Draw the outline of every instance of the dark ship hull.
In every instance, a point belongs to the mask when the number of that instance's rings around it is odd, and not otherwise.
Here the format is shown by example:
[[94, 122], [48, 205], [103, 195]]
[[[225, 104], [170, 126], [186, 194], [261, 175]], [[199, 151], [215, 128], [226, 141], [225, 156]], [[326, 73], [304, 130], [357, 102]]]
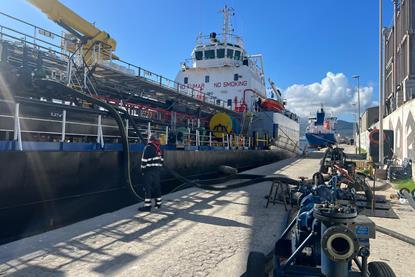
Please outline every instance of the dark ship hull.
[[[0, 156], [0, 189], [0, 216], [2, 223], [0, 230], [0, 242], [4, 242], [72, 223], [84, 219], [115, 210], [134, 203], [137, 201], [132, 195], [130, 190], [126, 183], [122, 169], [122, 152], [118, 151], [1, 151]], [[248, 168], [290, 157], [290, 152], [280, 151], [217, 151], [213, 150], [197, 151], [165, 150], [166, 165], [189, 178], [200, 178], [217, 174], [217, 168], [221, 165], [230, 165], [241, 169]], [[179, 184], [165, 172], [162, 177], [164, 194]], [[138, 163], [140, 152], [131, 152], [133, 168], [139, 168]], [[140, 179], [137, 171], [133, 169], [133, 177], [137, 191], [140, 191]], [[2, 143], [3, 150], [7, 147], [7, 143]]]

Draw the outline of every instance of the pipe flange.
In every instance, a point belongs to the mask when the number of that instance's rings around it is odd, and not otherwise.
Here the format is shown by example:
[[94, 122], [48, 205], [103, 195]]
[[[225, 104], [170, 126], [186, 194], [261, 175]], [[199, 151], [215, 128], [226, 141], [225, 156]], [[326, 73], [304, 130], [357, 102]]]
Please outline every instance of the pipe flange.
[[347, 205], [347, 206], [340, 205], [326, 204], [315, 204], [313, 212], [314, 217], [318, 219], [323, 222], [344, 223], [348, 223], [357, 216], [357, 210], [355, 207]]
[[346, 227], [337, 225], [329, 228], [325, 231], [322, 237], [321, 242], [322, 247], [325, 254], [330, 260], [337, 262], [344, 262], [349, 261], [358, 254], [359, 246], [357, 239], [355, 235], [351, 230]]

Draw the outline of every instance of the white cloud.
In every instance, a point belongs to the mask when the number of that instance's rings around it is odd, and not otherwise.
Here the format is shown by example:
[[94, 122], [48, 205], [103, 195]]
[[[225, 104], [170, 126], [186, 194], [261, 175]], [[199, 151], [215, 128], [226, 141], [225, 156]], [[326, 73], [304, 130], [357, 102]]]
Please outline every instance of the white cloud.
[[[349, 82], [348, 78], [342, 73], [336, 73], [328, 72], [324, 78], [319, 82], [305, 85], [303, 84], [293, 84], [284, 91], [284, 95], [287, 100], [287, 108], [302, 117], [307, 117], [314, 114], [320, 107], [322, 103], [326, 111], [336, 116], [355, 113], [357, 106], [353, 106], [352, 103], [357, 103], [357, 92], [355, 82]], [[373, 86], [360, 86], [360, 99], [361, 111], [362, 113], [369, 107], [377, 105], [377, 102], [372, 100], [373, 90]]]

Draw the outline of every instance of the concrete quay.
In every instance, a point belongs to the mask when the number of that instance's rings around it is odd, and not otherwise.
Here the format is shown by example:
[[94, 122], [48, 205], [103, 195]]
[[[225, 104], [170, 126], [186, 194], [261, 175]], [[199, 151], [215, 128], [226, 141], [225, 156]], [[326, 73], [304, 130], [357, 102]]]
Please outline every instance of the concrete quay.
[[[265, 208], [266, 201], [263, 197], [269, 193], [270, 181], [233, 190], [221, 191], [208, 191], [192, 188], [166, 195], [164, 206], [161, 210], [150, 213], [138, 213], [136, 205], [58, 229], [0, 246], [0, 276], [170, 276], [239, 276], [245, 271], [247, 255], [251, 251], [261, 251], [268, 253], [286, 225], [287, 214], [281, 204]], [[255, 174], [283, 174], [293, 178], [300, 176], [310, 177], [318, 169], [320, 153], [316, 153], [307, 158], [293, 158], [253, 169], [245, 172]]]

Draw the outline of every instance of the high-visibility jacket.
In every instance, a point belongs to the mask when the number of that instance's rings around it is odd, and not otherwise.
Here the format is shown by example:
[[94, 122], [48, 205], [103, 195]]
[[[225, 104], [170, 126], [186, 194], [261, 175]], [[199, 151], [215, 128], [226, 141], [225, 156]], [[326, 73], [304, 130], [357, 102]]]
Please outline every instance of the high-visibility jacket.
[[150, 169], [160, 169], [163, 165], [164, 160], [162, 154], [162, 152], [158, 143], [153, 142], [149, 142], [145, 147], [142, 155], [141, 162], [141, 170], [144, 172], [149, 170]]

